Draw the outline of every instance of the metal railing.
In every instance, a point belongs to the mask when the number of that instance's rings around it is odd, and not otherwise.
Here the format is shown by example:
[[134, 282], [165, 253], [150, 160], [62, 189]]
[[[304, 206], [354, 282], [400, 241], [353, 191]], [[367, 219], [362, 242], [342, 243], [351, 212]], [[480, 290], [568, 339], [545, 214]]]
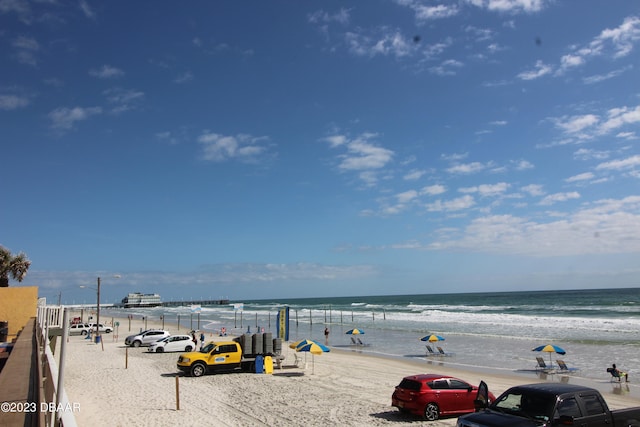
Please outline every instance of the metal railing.
[[[38, 306], [38, 320], [37, 336], [40, 360], [40, 377], [42, 386], [40, 400], [46, 403], [40, 407], [44, 410], [45, 426], [77, 427], [76, 421], [72, 411], [63, 410], [58, 412], [55, 408], [67, 408], [71, 406], [63, 386], [64, 362], [68, 330], [66, 326], [68, 322], [66, 309], [62, 306]], [[60, 346], [60, 368], [52, 351], [49, 331], [53, 328], [62, 330]]]

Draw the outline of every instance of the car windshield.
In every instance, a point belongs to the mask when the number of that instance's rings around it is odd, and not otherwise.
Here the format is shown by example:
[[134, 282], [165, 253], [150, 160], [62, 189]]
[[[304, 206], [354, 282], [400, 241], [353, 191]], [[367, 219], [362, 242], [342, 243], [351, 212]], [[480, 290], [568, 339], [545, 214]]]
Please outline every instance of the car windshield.
[[199, 351], [202, 353], [208, 353], [216, 347], [215, 343], [210, 343], [206, 345]]
[[548, 421], [550, 418], [550, 414], [553, 409], [554, 401], [543, 395], [533, 394], [524, 394], [516, 392], [503, 395], [494, 403], [493, 408], [503, 412], [505, 412], [539, 421]]

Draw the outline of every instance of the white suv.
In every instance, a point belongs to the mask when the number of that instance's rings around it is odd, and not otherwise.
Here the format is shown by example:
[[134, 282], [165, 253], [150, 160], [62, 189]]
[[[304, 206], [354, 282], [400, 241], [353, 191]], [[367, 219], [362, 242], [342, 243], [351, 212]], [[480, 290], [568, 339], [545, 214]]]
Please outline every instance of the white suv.
[[90, 324], [78, 323], [70, 325], [69, 330], [69, 335], [86, 335], [90, 329]]
[[170, 335], [168, 331], [162, 330], [155, 330], [147, 330], [135, 335], [128, 336], [125, 340], [125, 345], [134, 347], [147, 346], [156, 341], [167, 337]]

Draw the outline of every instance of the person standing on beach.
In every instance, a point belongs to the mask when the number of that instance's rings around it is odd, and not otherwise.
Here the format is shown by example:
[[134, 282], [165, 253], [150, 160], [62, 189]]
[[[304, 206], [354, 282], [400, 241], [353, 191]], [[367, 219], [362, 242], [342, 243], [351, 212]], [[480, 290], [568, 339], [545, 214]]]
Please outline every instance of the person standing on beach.
[[200, 339], [200, 349], [202, 350], [203, 346], [204, 348], [205, 336], [204, 334], [201, 330]]
[[329, 330], [326, 326], [324, 331], [325, 339], [325, 344], [328, 345], [329, 335], [330, 331]]

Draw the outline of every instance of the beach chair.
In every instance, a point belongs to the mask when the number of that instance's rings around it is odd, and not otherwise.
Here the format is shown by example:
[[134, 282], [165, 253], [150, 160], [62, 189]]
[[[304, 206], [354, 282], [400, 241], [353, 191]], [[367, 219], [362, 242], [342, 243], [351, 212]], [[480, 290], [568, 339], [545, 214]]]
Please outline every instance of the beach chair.
[[357, 341], [358, 345], [364, 346], [364, 343], [359, 339], [361, 338], [357, 338]]
[[563, 373], [567, 373], [574, 372], [578, 370], [578, 368], [570, 368], [567, 366], [565, 361], [557, 359], [556, 361], [558, 365], [559, 369], [559, 372]]
[[627, 382], [628, 380], [628, 375], [626, 372], [622, 372], [613, 368], [609, 367], [606, 371], [611, 374], [611, 381], [617, 380], [616, 381], [620, 382], [622, 377], [624, 377]]
[[547, 366], [543, 358], [541, 357], [536, 357], [537, 363], [536, 369], [540, 369], [545, 370], [551, 368]]
[[448, 353], [443, 350], [441, 346], [440, 348], [438, 345], [437, 349], [439, 353], [440, 356], [452, 356], [452, 353]]
[[354, 337], [351, 337], [351, 341], [353, 345], [357, 345], [357, 343]]
[[430, 345], [426, 345], [427, 352], [427, 356], [435, 356], [436, 354], [433, 349], [432, 349]]

